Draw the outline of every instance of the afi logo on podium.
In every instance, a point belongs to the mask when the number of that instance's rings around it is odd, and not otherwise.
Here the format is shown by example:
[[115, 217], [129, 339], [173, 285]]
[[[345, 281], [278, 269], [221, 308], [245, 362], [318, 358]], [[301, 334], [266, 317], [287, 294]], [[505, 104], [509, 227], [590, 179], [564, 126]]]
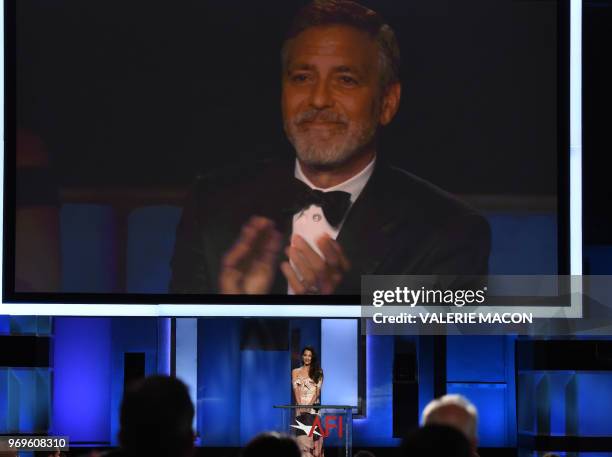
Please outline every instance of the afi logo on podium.
[[302, 430], [310, 437], [317, 435], [326, 438], [330, 435], [330, 429], [337, 429], [338, 437], [343, 438], [343, 416], [327, 415], [324, 418], [324, 428], [320, 416], [315, 415], [313, 423], [311, 426], [303, 424], [298, 420], [296, 420], [297, 425], [291, 425], [291, 427]]
[[325, 424], [325, 428], [322, 427], [321, 420], [320, 416], [315, 416], [314, 421], [308, 436], [312, 437], [315, 432], [315, 426], [320, 431], [323, 437], [328, 437], [330, 433], [330, 430], [336, 428], [338, 431], [338, 435], [340, 438], [343, 437], [343, 423], [342, 416], [326, 415], [324, 419]]

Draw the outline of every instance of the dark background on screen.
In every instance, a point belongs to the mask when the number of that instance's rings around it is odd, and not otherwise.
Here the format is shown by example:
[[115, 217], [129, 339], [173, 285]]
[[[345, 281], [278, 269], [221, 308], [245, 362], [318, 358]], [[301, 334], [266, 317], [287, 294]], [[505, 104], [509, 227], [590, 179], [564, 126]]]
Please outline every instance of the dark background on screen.
[[[612, 1], [584, 1], [583, 18], [583, 177], [584, 243], [595, 245], [612, 245], [612, 212], [609, 205], [612, 200], [612, 187], [610, 183], [610, 153], [612, 149], [612, 138], [610, 134], [610, 106], [612, 106], [612, 65], [610, 61], [612, 50]], [[612, 272], [612, 265], [605, 271]]]
[[[22, 0], [17, 3], [17, 123], [41, 135], [50, 150], [62, 185], [72, 187], [181, 187], [189, 183], [197, 171], [256, 157], [292, 154], [282, 132], [279, 103], [280, 91], [280, 45], [290, 19], [302, 2], [119, 2], [95, 0]], [[451, 191], [464, 194], [556, 195], [557, 118], [556, 113], [557, 4], [553, 1], [523, 2], [479, 0], [391, 1], [362, 2], [379, 11], [396, 30], [402, 53], [403, 100], [398, 116], [383, 135], [381, 151], [399, 165]]]

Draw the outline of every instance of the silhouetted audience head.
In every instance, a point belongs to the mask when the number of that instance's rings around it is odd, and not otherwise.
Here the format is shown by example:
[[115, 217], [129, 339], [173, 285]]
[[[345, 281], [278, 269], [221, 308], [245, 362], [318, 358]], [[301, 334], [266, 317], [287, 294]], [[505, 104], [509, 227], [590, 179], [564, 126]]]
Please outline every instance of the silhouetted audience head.
[[[61, 457], [64, 455], [61, 451], [57, 450], [55, 451], [34, 451], [33, 454], [34, 457]], [[0, 452], [0, 457], [2, 457], [1, 454]]]
[[471, 445], [473, 455], [477, 455], [476, 451], [478, 444], [478, 413], [476, 407], [466, 398], [460, 395], [454, 394], [450, 394], [441, 397], [430, 402], [423, 411], [421, 421], [421, 425], [426, 425], [435, 424], [451, 426], [461, 431], [468, 439]]
[[125, 392], [121, 408], [119, 440], [123, 452], [130, 457], [143, 456], [152, 457], [184, 457], [192, 454], [194, 437], [192, 427], [194, 409], [186, 385], [176, 378], [160, 376], [153, 376], [134, 384]]
[[242, 452], [242, 457], [301, 457], [300, 449], [294, 439], [288, 436], [273, 432], [266, 432], [258, 435], [249, 442]]
[[0, 457], [19, 457], [17, 451], [0, 451]]
[[354, 457], [376, 457], [375, 454], [369, 451], [365, 450], [361, 450], [354, 454]]
[[542, 457], [560, 457], [559, 454], [552, 452], [548, 452]]
[[442, 425], [427, 425], [408, 434], [404, 440], [401, 447], [401, 457], [471, 457], [471, 449], [470, 444], [464, 434], [453, 427]]

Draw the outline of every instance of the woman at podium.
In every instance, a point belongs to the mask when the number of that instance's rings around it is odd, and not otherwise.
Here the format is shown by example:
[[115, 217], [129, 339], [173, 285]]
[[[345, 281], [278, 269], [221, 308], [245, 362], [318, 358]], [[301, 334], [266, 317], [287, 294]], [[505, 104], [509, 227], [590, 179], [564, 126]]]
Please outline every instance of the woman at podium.
[[[317, 355], [313, 347], [307, 346], [301, 352], [302, 365], [298, 368], [292, 370], [292, 382], [293, 392], [295, 399], [295, 404], [302, 405], [311, 405], [320, 404], [321, 391], [323, 380], [323, 372], [320, 367]], [[318, 411], [312, 408], [296, 408], [296, 421], [299, 426], [303, 425], [305, 428], [296, 428], [296, 437], [303, 456], [323, 457], [323, 441], [321, 431], [316, 429], [311, 429]]]

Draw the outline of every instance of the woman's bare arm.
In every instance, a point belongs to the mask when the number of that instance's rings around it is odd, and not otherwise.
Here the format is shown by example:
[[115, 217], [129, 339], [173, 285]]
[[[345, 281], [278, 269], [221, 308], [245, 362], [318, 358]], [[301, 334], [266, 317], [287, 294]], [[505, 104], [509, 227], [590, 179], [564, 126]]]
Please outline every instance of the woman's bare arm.
[[321, 378], [318, 383], [317, 382], [316, 389], [317, 389], [315, 399], [315, 403], [321, 403], [321, 399], [320, 397], [322, 389], [323, 380], [323, 376], [321, 373]]
[[296, 404], [300, 404], [301, 385], [296, 385], [297, 375], [297, 370], [299, 369], [296, 369], [292, 370], [292, 388]]

